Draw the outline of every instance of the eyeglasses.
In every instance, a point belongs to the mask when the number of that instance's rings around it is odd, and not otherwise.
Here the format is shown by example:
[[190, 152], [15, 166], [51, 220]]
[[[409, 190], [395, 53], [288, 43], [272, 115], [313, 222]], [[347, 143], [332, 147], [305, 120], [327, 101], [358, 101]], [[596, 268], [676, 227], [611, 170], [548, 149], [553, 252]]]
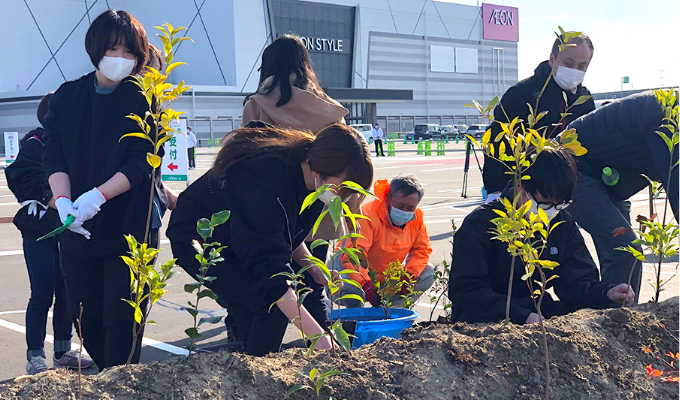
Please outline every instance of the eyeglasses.
[[557, 211], [561, 211], [565, 209], [571, 205], [572, 201], [570, 200], [565, 202], [559, 203], [544, 202], [540, 202], [534, 199], [536, 202], [539, 208], [544, 209], [542, 210], [547, 210], [554, 207]]

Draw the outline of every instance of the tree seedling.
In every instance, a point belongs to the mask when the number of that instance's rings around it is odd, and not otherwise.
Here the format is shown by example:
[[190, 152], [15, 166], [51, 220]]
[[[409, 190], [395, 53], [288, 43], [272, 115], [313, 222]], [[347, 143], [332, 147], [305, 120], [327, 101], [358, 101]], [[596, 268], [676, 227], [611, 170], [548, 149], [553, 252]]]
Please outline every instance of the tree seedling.
[[[134, 309], [133, 338], [132, 348], [125, 365], [130, 364], [136, 350], [137, 338], [146, 324], [157, 324], [148, 318], [153, 305], [166, 293], [167, 280], [177, 273], [173, 269], [176, 265], [176, 259], [168, 260], [158, 272], [155, 267], [155, 259], [160, 250], [149, 247], [146, 243], [140, 243], [131, 235], [125, 235], [129, 248], [128, 256], [121, 256], [122, 260], [128, 265], [130, 272], [130, 283], [131, 299], [120, 299], [127, 303]], [[144, 311], [143, 304], [148, 301], [148, 305]]]
[[390, 319], [391, 315], [391, 311], [395, 301], [399, 300], [403, 302], [402, 308], [407, 309], [412, 309], [416, 301], [423, 292], [418, 291], [414, 291], [416, 280], [406, 269], [407, 268], [398, 261], [389, 263], [387, 268], [381, 274], [384, 279], [380, 280], [377, 271], [369, 266], [368, 271], [368, 275], [380, 298], [380, 307], [383, 311], [386, 319]]
[[[129, 138], [137, 138], [149, 141], [153, 147], [153, 153], [147, 153], [146, 161], [152, 167], [151, 182], [145, 231], [141, 246], [132, 235], [127, 235], [130, 257], [122, 256], [131, 271], [131, 300], [122, 299], [134, 308], [133, 336], [133, 347], [126, 363], [131, 363], [137, 344], [137, 338], [145, 324], [154, 322], [147, 320], [151, 306], [165, 294], [165, 281], [172, 276], [176, 260], [171, 260], [162, 266], [160, 273], [154, 269], [155, 256], [161, 251], [148, 246], [149, 235], [155, 188], [155, 171], [161, 164], [161, 158], [158, 154], [164, 143], [172, 138], [174, 132], [178, 132], [170, 127], [171, 121], [175, 120], [184, 112], [177, 112], [169, 108], [170, 104], [190, 88], [182, 81], [173, 89], [171, 83], [166, 82], [169, 73], [184, 62], [173, 62], [175, 47], [179, 42], [192, 39], [185, 37], [174, 37], [185, 28], [181, 27], [175, 28], [167, 22], [163, 27], [155, 27], [162, 32], [158, 35], [164, 44], [163, 53], [166, 67], [163, 73], [147, 65], [143, 77], [133, 76], [134, 81], [147, 101], [149, 109], [143, 116], [132, 114], [125, 117], [136, 121], [141, 131], [124, 134], [120, 139]], [[146, 299], [151, 300], [146, 313], [142, 312], [141, 306]]]
[[[617, 248], [631, 254], [636, 260], [645, 261], [643, 250], [654, 254], [655, 281], [651, 283], [655, 293], [652, 301], [658, 303], [662, 289], [672, 278], [664, 281], [661, 277], [661, 269], [664, 259], [678, 255], [678, 237], [680, 229], [675, 222], [667, 222], [670, 193], [667, 193], [663, 208], [663, 216], [661, 222], [654, 221], [658, 214], [652, 215], [649, 219], [644, 217], [637, 217], [641, 227], [636, 231], [638, 239], [634, 240], [629, 246]], [[661, 125], [656, 133], [661, 137], [667, 146], [669, 153], [669, 170], [666, 182], [670, 182], [673, 169], [678, 167], [678, 162], [674, 162], [673, 158], [680, 139], [679, 128], [678, 95], [677, 89], [672, 88], [667, 91], [660, 89], [654, 91], [655, 96], [660, 105], [664, 115]], [[646, 177], [652, 187], [652, 197], [658, 197], [659, 189], [657, 183]], [[630, 287], [634, 267], [637, 262], [633, 262], [629, 276], [628, 284]], [[629, 228], [616, 228], [625, 232]], [[616, 229], [613, 235], [617, 235]], [[643, 251], [638, 250], [641, 246]]]
[[218, 242], [208, 242], [208, 239], [212, 237], [215, 227], [224, 224], [228, 219], [231, 212], [226, 210], [213, 214], [210, 220], [203, 218], [197, 221], [197, 233], [202, 237], [202, 243], [197, 240], [193, 240], [192, 244], [197, 254], [195, 256], [200, 265], [198, 274], [194, 277], [197, 282], [189, 283], [184, 285], [185, 292], [192, 294], [196, 291], [196, 297], [195, 302], [188, 301], [189, 308], [183, 308], [193, 317], [193, 326], [184, 330], [189, 338], [187, 345], [190, 356], [194, 349], [196, 340], [202, 336], [197, 329], [204, 323], [216, 324], [221, 321], [222, 316], [206, 317], [198, 319], [199, 310], [199, 303], [201, 299], [207, 297], [216, 300], [218, 295], [204, 285], [215, 282], [216, 276], [208, 276], [208, 272], [211, 267], [225, 260], [221, 256], [220, 252], [224, 250], [227, 246], [223, 246]]
[[[508, 251], [512, 256], [506, 305], [506, 323], [510, 323], [510, 308], [515, 264], [518, 257], [524, 265], [525, 273], [522, 277], [527, 283], [539, 316], [539, 324], [543, 335], [545, 362], [545, 400], [550, 398], [550, 380], [549, 357], [547, 338], [540, 307], [548, 282], [543, 269], [552, 269], [558, 266], [556, 262], [540, 260], [540, 256], [547, 240], [548, 234], [559, 224], [555, 224], [549, 229], [549, 221], [543, 210], [539, 209], [539, 214], [530, 213], [531, 200], [518, 208], [519, 194], [516, 190], [513, 201], [503, 200], [505, 211], [493, 210], [500, 216], [492, 220], [494, 239], [508, 244]], [[498, 161], [508, 170], [504, 173], [512, 176], [514, 189], [518, 187], [518, 182], [532, 179], [526, 172], [543, 150], [563, 146], [574, 156], [580, 156], [587, 153], [587, 149], [582, 146], [574, 129], [565, 130], [555, 136], [555, 130], [562, 124], [555, 124], [549, 133], [547, 126], [534, 129], [537, 124], [549, 111], [537, 113], [540, 100], [551, 78], [548, 76], [534, 106], [527, 104], [530, 112], [525, 123], [518, 115], [512, 120], [505, 114], [506, 123], [495, 119], [491, 112], [498, 102], [497, 96], [485, 107], [473, 100], [473, 105], [465, 105], [476, 109], [484, 117], [499, 124], [501, 131], [493, 139], [489, 128], [483, 136], [481, 144], [468, 134], [468, 138], [488, 156]], [[568, 46], [576, 46], [569, 40], [581, 34], [580, 32], [566, 32], [559, 26], [560, 34], [554, 32], [561, 42], [559, 46], [560, 53]], [[567, 108], [560, 115], [562, 119], [570, 115], [569, 111], [572, 107], [585, 103], [591, 96], [581, 96], [570, 105], [567, 96], [563, 91], [564, 102]], [[540, 281], [531, 279], [535, 271], [539, 271]], [[539, 289], [534, 289], [533, 283], [538, 285]]]

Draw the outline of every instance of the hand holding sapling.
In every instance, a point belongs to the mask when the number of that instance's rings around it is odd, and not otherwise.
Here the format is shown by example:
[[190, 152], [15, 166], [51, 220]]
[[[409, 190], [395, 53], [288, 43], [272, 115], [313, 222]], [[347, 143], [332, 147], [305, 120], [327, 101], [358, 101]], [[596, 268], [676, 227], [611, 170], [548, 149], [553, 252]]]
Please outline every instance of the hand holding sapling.
[[612, 288], [607, 292], [607, 296], [610, 300], [619, 304], [622, 304], [627, 307], [631, 306], [634, 302], [635, 294], [631, 286], [625, 283], [622, 283]]

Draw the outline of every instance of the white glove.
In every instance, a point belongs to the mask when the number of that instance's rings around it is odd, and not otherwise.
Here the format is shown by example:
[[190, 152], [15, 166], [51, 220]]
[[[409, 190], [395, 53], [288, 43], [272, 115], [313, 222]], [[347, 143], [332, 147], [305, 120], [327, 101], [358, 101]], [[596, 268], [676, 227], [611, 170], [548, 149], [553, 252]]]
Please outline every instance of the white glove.
[[74, 205], [72, 201], [67, 197], [61, 196], [55, 200], [55, 205], [57, 209], [62, 224], [67, 220], [68, 215], [72, 215], [77, 218], [79, 214], [77, 210], [74, 209]]
[[105, 197], [97, 188], [94, 188], [89, 191], [84, 193], [73, 203], [73, 207], [77, 210], [78, 214], [74, 223], [78, 222], [81, 224], [91, 219], [100, 211], [100, 207], [108, 200]]
[[90, 240], [90, 232], [82, 228], [82, 222], [78, 221], [79, 213], [74, 207], [74, 205], [71, 200], [66, 197], [59, 197], [55, 202], [60, 218], [61, 222], [64, 223], [69, 215], [73, 215], [77, 219], [70, 225], [69, 225], [68, 229], [76, 233], [83, 235], [86, 239]]

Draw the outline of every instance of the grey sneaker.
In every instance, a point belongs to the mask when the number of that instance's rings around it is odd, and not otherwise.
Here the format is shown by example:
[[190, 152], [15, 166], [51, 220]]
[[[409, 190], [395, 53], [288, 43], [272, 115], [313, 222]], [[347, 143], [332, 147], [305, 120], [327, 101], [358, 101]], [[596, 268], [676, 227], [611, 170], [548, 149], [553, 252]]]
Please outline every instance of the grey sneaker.
[[46, 359], [41, 356], [34, 356], [27, 362], [26, 367], [26, 371], [28, 375], [33, 375], [47, 371], [49, 369], [46, 364]]
[[[61, 367], [71, 369], [78, 369], [78, 356], [79, 352], [76, 350], [71, 350], [64, 353], [61, 358], [57, 358], [53, 356], [53, 364], [55, 368]], [[82, 356], [81, 363], [81, 369], [91, 368], [95, 363], [90, 359]]]

